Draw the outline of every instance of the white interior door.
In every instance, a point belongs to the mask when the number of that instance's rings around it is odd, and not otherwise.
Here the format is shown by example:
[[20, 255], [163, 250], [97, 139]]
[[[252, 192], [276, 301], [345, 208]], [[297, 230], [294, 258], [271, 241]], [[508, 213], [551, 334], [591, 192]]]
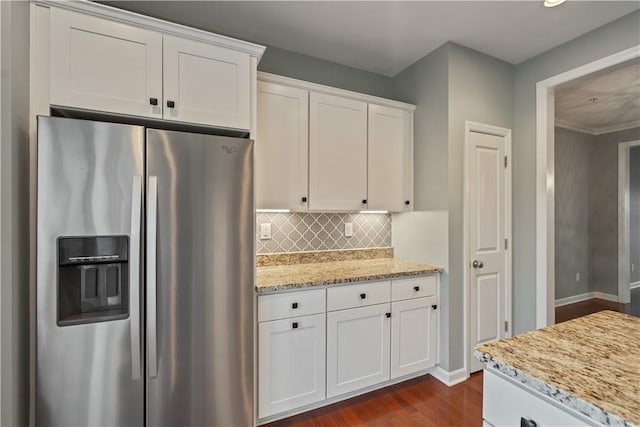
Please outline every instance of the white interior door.
[[510, 209], [507, 205], [506, 179], [508, 174], [506, 156], [508, 136], [501, 136], [469, 130], [467, 134], [467, 172], [466, 176], [468, 213], [468, 256], [469, 346], [470, 372], [474, 372], [482, 369], [482, 364], [472, 356], [474, 347], [480, 344], [492, 342], [504, 338], [508, 329], [507, 321], [508, 317], [507, 310], [508, 303], [506, 288], [508, 279], [507, 258], [507, 232], [510, 221]]

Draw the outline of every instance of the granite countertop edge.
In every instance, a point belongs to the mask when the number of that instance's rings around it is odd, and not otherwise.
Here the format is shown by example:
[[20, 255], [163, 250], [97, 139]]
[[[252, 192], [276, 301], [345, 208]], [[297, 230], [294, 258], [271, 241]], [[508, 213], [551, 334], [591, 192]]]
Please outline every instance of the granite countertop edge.
[[474, 349], [474, 357], [487, 366], [496, 370], [516, 381], [537, 391], [561, 404], [578, 412], [587, 417], [588, 417], [601, 424], [614, 427], [636, 427], [636, 425], [629, 422], [614, 414], [607, 412], [601, 408], [581, 398], [538, 379], [515, 367], [491, 356], [490, 354]]
[[439, 267], [431, 266], [427, 266], [422, 270], [415, 270], [403, 272], [396, 272], [367, 275], [356, 275], [348, 277], [343, 277], [332, 279], [325, 279], [316, 281], [304, 282], [297, 282], [283, 283], [275, 285], [259, 286], [255, 286], [256, 293], [266, 293], [282, 291], [315, 287], [337, 285], [357, 282], [379, 280], [401, 277], [420, 276], [428, 275], [436, 273], [440, 273], [444, 270]]

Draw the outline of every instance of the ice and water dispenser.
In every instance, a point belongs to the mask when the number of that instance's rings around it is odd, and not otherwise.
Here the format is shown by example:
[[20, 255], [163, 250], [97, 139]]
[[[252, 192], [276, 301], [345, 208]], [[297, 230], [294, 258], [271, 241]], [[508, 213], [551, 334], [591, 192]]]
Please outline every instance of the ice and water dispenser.
[[57, 322], [59, 326], [65, 326], [121, 319], [129, 317], [129, 280], [128, 268], [129, 240], [127, 236], [91, 236], [89, 237], [61, 237], [57, 239], [58, 249], [58, 313]]

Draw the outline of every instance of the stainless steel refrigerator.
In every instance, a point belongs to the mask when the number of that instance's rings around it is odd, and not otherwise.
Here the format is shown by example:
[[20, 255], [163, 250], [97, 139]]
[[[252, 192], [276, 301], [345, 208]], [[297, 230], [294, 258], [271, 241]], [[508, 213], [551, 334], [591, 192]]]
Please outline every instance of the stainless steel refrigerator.
[[153, 129], [137, 126], [52, 117], [38, 117], [36, 425], [41, 426], [248, 426], [254, 424], [253, 349], [254, 209], [253, 200], [253, 142], [246, 139]]

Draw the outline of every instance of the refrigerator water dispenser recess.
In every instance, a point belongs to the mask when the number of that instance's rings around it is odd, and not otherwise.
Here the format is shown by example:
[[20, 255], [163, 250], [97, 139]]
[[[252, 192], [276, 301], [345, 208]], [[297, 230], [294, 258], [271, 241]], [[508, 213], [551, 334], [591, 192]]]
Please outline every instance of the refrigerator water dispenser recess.
[[127, 236], [91, 236], [89, 237], [61, 237], [57, 239], [58, 249], [58, 278], [57, 325], [66, 326], [123, 319], [129, 316], [128, 250], [129, 244]]

